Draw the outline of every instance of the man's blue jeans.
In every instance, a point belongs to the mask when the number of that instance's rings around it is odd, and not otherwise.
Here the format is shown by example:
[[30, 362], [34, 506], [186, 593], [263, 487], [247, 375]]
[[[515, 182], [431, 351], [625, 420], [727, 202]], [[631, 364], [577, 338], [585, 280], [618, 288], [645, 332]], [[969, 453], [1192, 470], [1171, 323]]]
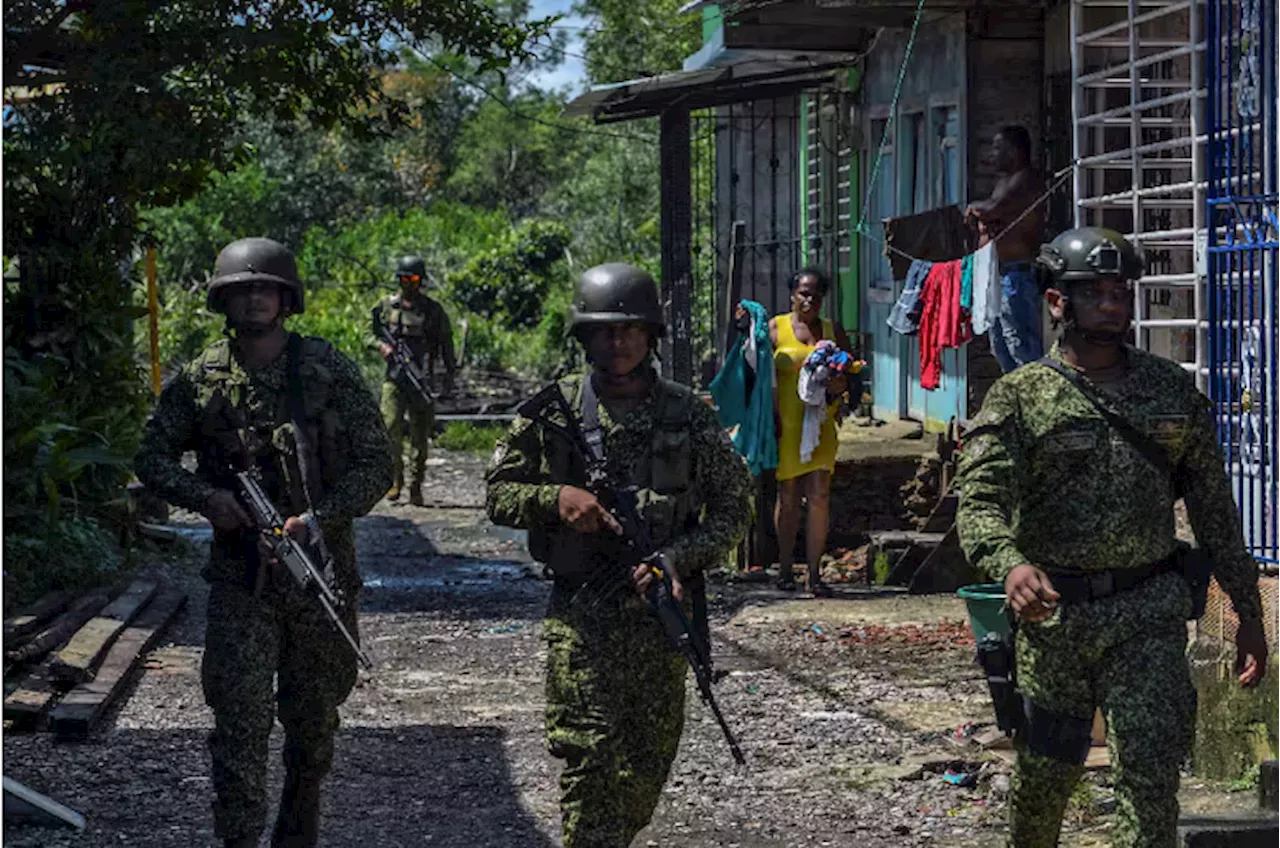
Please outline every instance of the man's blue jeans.
[[1043, 355], [1041, 293], [1030, 262], [1009, 262], [1000, 264], [1002, 293], [1000, 314], [992, 324], [988, 335], [992, 351], [1004, 373], [1037, 360]]

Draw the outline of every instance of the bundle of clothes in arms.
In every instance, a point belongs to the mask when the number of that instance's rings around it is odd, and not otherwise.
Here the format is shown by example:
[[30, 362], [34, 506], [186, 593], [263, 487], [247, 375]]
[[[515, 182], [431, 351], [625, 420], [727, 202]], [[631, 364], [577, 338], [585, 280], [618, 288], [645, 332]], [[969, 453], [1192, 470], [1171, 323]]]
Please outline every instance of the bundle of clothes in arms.
[[806, 359], [799, 374], [797, 391], [805, 406], [800, 447], [800, 458], [802, 463], [809, 462], [820, 441], [821, 429], [829, 402], [827, 398], [827, 387], [834, 376], [841, 374], [857, 374], [861, 369], [861, 363], [855, 360], [846, 352], [838, 348], [833, 340], [821, 340]]

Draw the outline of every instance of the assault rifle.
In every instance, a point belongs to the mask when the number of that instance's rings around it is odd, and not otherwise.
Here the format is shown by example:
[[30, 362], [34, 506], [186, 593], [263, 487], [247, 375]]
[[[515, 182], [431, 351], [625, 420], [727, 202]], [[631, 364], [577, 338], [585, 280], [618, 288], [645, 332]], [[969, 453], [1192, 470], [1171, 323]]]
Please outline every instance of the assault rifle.
[[[649, 537], [646, 525], [639, 514], [635, 488], [622, 486], [612, 479], [604, 462], [602, 448], [593, 449], [558, 384], [552, 383], [518, 408], [519, 415], [545, 426], [565, 437], [585, 466], [587, 479], [584, 487], [605, 504], [623, 529], [621, 539], [628, 553], [618, 567], [603, 569], [575, 593], [574, 601], [596, 606], [630, 587], [634, 567], [645, 564], [654, 578], [649, 583], [646, 596], [650, 612], [660, 623], [671, 649], [685, 657], [694, 673], [701, 698], [713, 714], [737, 764], [745, 765], [745, 758], [715, 699], [712, 688], [713, 672], [709, 654], [710, 646], [695, 634], [679, 602], [674, 598], [672, 576]], [[556, 411], [565, 420], [563, 424], [546, 416], [549, 411]]]
[[382, 341], [391, 347], [391, 359], [399, 370], [399, 372], [416, 392], [427, 402], [434, 402], [435, 396], [429, 387], [427, 377], [417, 365], [415, 356], [406, 342], [390, 332], [375, 308], [373, 319], [375, 332]]
[[318, 568], [309, 552], [284, 530], [284, 520], [262, 487], [259, 472], [254, 470], [236, 473], [240, 498], [259, 530], [259, 535], [273, 559], [283, 564], [299, 587], [318, 601], [329, 620], [345, 639], [364, 668], [372, 668], [372, 663], [343, 622], [337, 611], [344, 603], [325, 577], [325, 571], [331, 569], [331, 562], [321, 540], [316, 539], [325, 561], [325, 568]]

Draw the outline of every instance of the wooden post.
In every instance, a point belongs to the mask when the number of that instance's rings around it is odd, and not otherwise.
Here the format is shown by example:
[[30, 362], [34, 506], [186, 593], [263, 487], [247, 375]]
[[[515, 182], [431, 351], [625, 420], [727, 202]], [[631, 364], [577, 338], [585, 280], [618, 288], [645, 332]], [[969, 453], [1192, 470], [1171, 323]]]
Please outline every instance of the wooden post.
[[149, 320], [150, 364], [150, 379], [153, 395], [157, 397], [161, 394], [161, 368], [159, 356], [158, 303], [156, 249], [153, 245], [147, 248], [146, 261], [146, 274]]
[[675, 107], [662, 113], [660, 122], [661, 273], [663, 298], [667, 306], [667, 335], [662, 348], [664, 372], [677, 382], [688, 385], [692, 380], [693, 367], [691, 342], [692, 304], [691, 291], [692, 271], [691, 248], [692, 233], [691, 208], [691, 132], [689, 111], [685, 108]]

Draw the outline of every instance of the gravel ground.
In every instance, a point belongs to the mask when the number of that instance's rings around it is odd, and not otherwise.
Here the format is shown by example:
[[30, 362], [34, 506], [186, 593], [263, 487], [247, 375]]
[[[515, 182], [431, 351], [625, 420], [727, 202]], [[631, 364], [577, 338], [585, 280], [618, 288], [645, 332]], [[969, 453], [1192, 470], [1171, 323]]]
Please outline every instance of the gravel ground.
[[[748, 767], [736, 768], [714, 722], [691, 685], [686, 732], [676, 766], [653, 822], [634, 845], [703, 847], [995, 845], [1003, 832], [1005, 763], [948, 741], [953, 730], [967, 721], [985, 721], [989, 708], [955, 600], [855, 593], [830, 601], [800, 600], [747, 584], [716, 586], [713, 601], [717, 665], [728, 672], [716, 689], [721, 705], [747, 753]], [[362, 679], [345, 706], [325, 814], [323, 845], [558, 846], [557, 763], [543, 748], [540, 616], [549, 589], [516, 536], [483, 520], [480, 459], [442, 454], [433, 462], [427, 509], [382, 503], [358, 525], [358, 548], [366, 581], [360, 631], [377, 668]], [[185, 552], [150, 568], [190, 589], [190, 604], [164, 646], [153, 654], [132, 693], [88, 743], [55, 745], [48, 734], [5, 734], [4, 773], [85, 813], [89, 828], [81, 835], [5, 824], [7, 846], [213, 846], [209, 772], [203, 740], [212, 720], [198, 686], [206, 599], [197, 573], [208, 528], [187, 516]], [[1067, 845], [1092, 845], [1107, 827], [1105, 816], [1075, 823]], [[952, 786], [941, 775], [949, 765], [981, 776], [973, 788]], [[271, 797], [280, 792], [279, 727], [272, 738]]]

